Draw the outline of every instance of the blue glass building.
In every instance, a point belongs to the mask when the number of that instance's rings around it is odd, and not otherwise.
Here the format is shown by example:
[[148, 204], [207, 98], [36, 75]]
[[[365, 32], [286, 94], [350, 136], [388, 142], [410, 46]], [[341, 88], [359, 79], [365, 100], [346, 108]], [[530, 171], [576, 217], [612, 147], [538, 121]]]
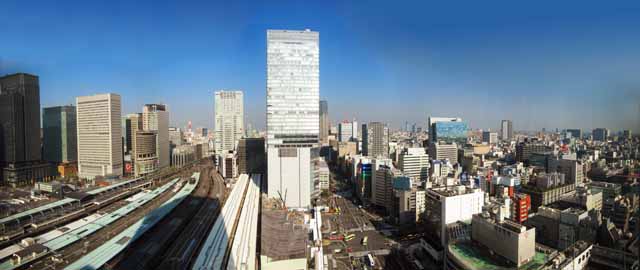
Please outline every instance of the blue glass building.
[[458, 121], [453, 121], [449, 122], [439, 122], [433, 123], [434, 141], [438, 141], [455, 142], [463, 144], [466, 142], [467, 138], [468, 126], [466, 122]]

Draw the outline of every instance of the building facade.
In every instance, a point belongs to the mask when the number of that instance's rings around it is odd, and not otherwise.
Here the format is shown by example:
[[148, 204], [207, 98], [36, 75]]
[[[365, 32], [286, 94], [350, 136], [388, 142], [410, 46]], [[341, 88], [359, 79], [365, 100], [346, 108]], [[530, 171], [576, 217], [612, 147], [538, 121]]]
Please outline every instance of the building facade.
[[76, 108], [70, 105], [68, 106], [60, 106], [44, 108], [43, 111], [43, 159], [47, 161], [59, 163], [67, 163], [77, 161], [77, 145]]
[[424, 148], [409, 148], [400, 154], [398, 162], [398, 168], [402, 171], [404, 175], [412, 179], [416, 183], [428, 182], [429, 178], [430, 164], [429, 156]]
[[0, 145], [0, 163], [8, 163], [41, 160], [40, 135], [40, 98], [39, 77], [24, 73], [17, 73], [0, 77], [0, 119], [1, 135], [3, 139]]
[[88, 96], [81, 96], [76, 98], [78, 164], [79, 176], [83, 178], [92, 179], [98, 176], [121, 176], [123, 173], [123, 160], [121, 132], [121, 99], [119, 95], [111, 93]]
[[135, 135], [135, 149], [134, 168], [135, 176], [141, 176], [146, 175], [153, 172], [157, 170], [159, 166], [158, 154], [157, 152], [158, 148], [156, 144], [158, 139], [157, 138], [158, 134], [157, 131], [137, 131]]
[[383, 123], [379, 122], [370, 122], [369, 124], [363, 125], [362, 134], [362, 138], [363, 146], [362, 144], [363, 155], [368, 156], [375, 158], [380, 157], [389, 158], [389, 130], [387, 126]]
[[312, 160], [318, 156], [319, 126], [319, 70], [320, 66], [319, 49], [319, 33], [308, 30], [299, 31], [295, 30], [267, 30], [267, 133], [268, 193], [269, 197], [282, 198], [286, 206], [292, 208], [306, 208], [310, 206], [310, 196], [313, 188], [312, 181]]
[[215, 141], [216, 153], [224, 157], [227, 152], [236, 150], [236, 146], [239, 140], [243, 137], [244, 131], [244, 116], [243, 91], [219, 91], [215, 93]]
[[169, 167], [170, 163], [169, 134], [168, 136], [169, 128], [169, 114], [167, 106], [164, 104], [144, 104], [142, 116], [143, 118], [143, 129], [146, 131], [157, 131], [157, 141], [156, 145], [159, 164], [158, 163], [159, 168]]
[[341, 142], [357, 141], [358, 137], [358, 123], [355, 121], [351, 122], [347, 121], [344, 121], [338, 124], [338, 132], [337, 130], [338, 137], [338, 141]]
[[321, 100], [320, 103], [320, 143], [324, 144], [328, 144], [328, 139], [330, 127], [330, 123], [328, 111], [328, 102], [325, 100]]
[[508, 141], [513, 139], [513, 128], [512, 121], [510, 120], [502, 120], [501, 123], [501, 131], [500, 136], [502, 140], [504, 140]]

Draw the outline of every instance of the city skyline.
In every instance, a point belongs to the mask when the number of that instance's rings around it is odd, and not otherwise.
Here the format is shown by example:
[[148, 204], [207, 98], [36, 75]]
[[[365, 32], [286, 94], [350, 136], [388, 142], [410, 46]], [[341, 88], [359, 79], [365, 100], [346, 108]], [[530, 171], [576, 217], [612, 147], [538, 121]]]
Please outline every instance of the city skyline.
[[[639, 38], [631, 33], [640, 26], [640, 19], [632, 12], [639, 7], [635, 2], [621, 2], [605, 8], [585, 1], [579, 6], [553, 3], [554, 10], [545, 3], [525, 9], [515, 6], [477, 5], [480, 12], [455, 15], [456, 7], [443, 4], [415, 4], [426, 16], [401, 8], [387, 7], [379, 3], [365, 6], [333, 3], [323, 7], [299, 5], [272, 6], [262, 3], [254, 11], [241, 2], [228, 7], [238, 18], [219, 13], [221, 3], [199, 4], [192, 6], [156, 6], [146, 3], [131, 6], [113, 5], [108, 8], [123, 15], [116, 16], [103, 13], [99, 4], [81, 4], [70, 6], [45, 4], [36, 6], [32, 16], [17, 16], [20, 3], [8, 3], [0, 14], [0, 23], [7, 26], [7, 33], [17, 37], [16, 43], [0, 45], [0, 74], [23, 72], [39, 75], [42, 89], [42, 108], [73, 103], [73, 98], [98, 92], [115, 92], [123, 96], [123, 114], [134, 112], [147, 103], [167, 104], [174, 109], [170, 125], [182, 127], [190, 120], [197, 126], [213, 127], [213, 111], [193, 108], [211, 108], [213, 101], [208, 98], [215, 89], [245, 89], [247, 106], [246, 123], [261, 129], [265, 128], [263, 110], [266, 99], [264, 67], [267, 29], [310, 29], [323, 33], [321, 61], [326, 68], [321, 74], [321, 98], [330, 102], [330, 123], [356, 118], [360, 122], [381, 121], [396, 129], [406, 121], [423, 126], [428, 116], [457, 115], [467, 120], [471, 128], [499, 130], [500, 119], [512, 119], [514, 130], [578, 128], [589, 130], [602, 127], [616, 131], [624, 129], [639, 130], [640, 82], [634, 72], [640, 65], [638, 49]], [[381, 17], [369, 28], [365, 19], [372, 16]], [[122, 28], [126, 22], [137, 23], [133, 29]], [[13, 35], [28, 28], [33, 35]], [[119, 41], [130, 38], [138, 40], [134, 45]], [[377, 107], [394, 107], [393, 115]], [[157, 22], [166, 32], [154, 31]], [[193, 15], [182, 21], [176, 19], [187, 14]], [[166, 16], [168, 22], [159, 22], [157, 18]], [[28, 43], [32, 46], [12, 46], [17, 43]]]

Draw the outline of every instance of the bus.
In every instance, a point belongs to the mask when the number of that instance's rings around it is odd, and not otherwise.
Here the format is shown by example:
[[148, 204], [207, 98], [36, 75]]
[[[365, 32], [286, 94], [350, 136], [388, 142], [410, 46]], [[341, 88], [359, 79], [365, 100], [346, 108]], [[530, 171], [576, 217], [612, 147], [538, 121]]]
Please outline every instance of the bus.
[[370, 254], [367, 255], [369, 262], [370, 266], [373, 268], [375, 266], [375, 262], [373, 256]]

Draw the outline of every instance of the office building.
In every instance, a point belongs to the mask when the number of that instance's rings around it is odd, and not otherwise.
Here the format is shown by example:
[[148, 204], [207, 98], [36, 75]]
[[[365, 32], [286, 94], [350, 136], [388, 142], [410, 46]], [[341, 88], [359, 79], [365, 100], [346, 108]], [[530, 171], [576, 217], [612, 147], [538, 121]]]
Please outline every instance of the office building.
[[135, 149], [135, 156], [132, 158], [134, 162], [134, 170], [135, 176], [143, 176], [153, 172], [157, 170], [159, 166], [159, 162], [157, 150], [158, 150], [157, 143], [158, 139], [157, 138], [158, 134], [157, 131], [137, 131], [135, 135], [135, 141], [134, 145]]
[[217, 164], [220, 164], [219, 169], [219, 171], [221, 174], [225, 179], [234, 178], [238, 177], [238, 172], [237, 161], [236, 156], [232, 153], [227, 153], [223, 156], [219, 155], [217, 156], [219, 160]]
[[421, 148], [409, 148], [405, 150], [400, 154], [398, 162], [398, 167], [402, 172], [406, 176], [410, 178], [415, 183], [422, 183], [427, 182], [429, 178], [430, 164], [429, 155], [426, 154], [426, 149], [419, 147]]
[[493, 144], [497, 143], [498, 139], [498, 135], [496, 132], [484, 131], [482, 134], [482, 142], [485, 143], [489, 144]]
[[630, 139], [632, 138], [632, 134], [631, 130], [623, 130], [623, 138], [626, 139]]
[[457, 144], [453, 143], [449, 144], [447, 143], [439, 142], [437, 143], [430, 143], [428, 148], [429, 158], [437, 160], [448, 160], [454, 165], [458, 163], [458, 153]]
[[443, 247], [448, 240], [445, 233], [447, 225], [453, 223], [460, 221], [467, 221], [471, 220], [473, 215], [481, 213], [484, 205], [484, 193], [478, 189], [473, 189], [461, 185], [457, 186], [432, 188], [426, 190], [426, 201], [425, 220], [429, 228], [434, 230], [440, 239]]
[[425, 210], [425, 197], [426, 192], [424, 189], [414, 188], [403, 189], [401, 188], [394, 188], [393, 194], [394, 196], [393, 201], [392, 218], [393, 216], [398, 224], [414, 224], [418, 221]]
[[582, 133], [581, 129], [568, 129], [567, 128], [566, 133], [571, 135], [571, 138], [581, 139], [582, 137]]
[[169, 141], [171, 146], [174, 147], [182, 145], [184, 142], [184, 135], [183, 131], [179, 128], [173, 127], [169, 127]]
[[610, 135], [610, 131], [608, 129], [602, 128], [597, 128], [592, 131], [593, 140], [596, 141], [603, 141], [601, 142], [607, 141]]
[[0, 146], [0, 163], [12, 163], [28, 161], [36, 161], [41, 160], [40, 135], [40, 98], [39, 77], [24, 73], [17, 73], [0, 77], [0, 122], [2, 129], [2, 143]]
[[501, 127], [500, 136], [502, 140], [508, 141], [513, 139], [513, 128], [512, 121], [510, 120], [502, 120], [501, 123]]
[[135, 156], [135, 140], [136, 136], [135, 135], [137, 131], [143, 131], [142, 113], [132, 113], [134, 114], [129, 114], [125, 116], [125, 123], [124, 127], [126, 131], [125, 133], [125, 137], [126, 153], [132, 156]]
[[319, 33], [308, 30], [299, 31], [291, 30], [267, 30], [267, 137], [268, 193], [269, 197], [284, 199], [286, 207], [295, 208], [307, 208], [310, 204], [310, 195], [312, 191], [312, 160], [318, 156], [319, 126], [320, 119], [319, 114]]
[[461, 144], [466, 143], [467, 138], [467, 134], [468, 128], [467, 123], [463, 122], [461, 118], [454, 118], [432, 117], [428, 117], [429, 131], [429, 137], [431, 142], [435, 142], [442, 141], [450, 143], [455, 142]]
[[77, 139], [76, 134], [77, 130], [76, 123], [76, 108], [70, 105], [68, 106], [60, 106], [44, 108], [43, 111], [43, 159], [47, 161], [58, 163], [64, 163], [75, 162], [77, 159]]
[[584, 172], [582, 163], [576, 160], [564, 159], [555, 159], [553, 158], [548, 160], [548, 172], [558, 172], [564, 174], [567, 182], [570, 183], [581, 184], [584, 180]]
[[199, 158], [196, 153], [196, 146], [192, 145], [179, 145], [172, 149], [171, 162], [172, 167], [180, 168], [185, 166], [195, 161]]
[[551, 175], [548, 177], [538, 177], [535, 181], [540, 181], [538, 185], [533, 185], [529, 184], [521, 186], [520, 192], [524, 193], [529, 195], [531, 199], [531, 210], [536, 211], [540, 206], [544, 206], [550, 204], [559, 200], [567, 193], [575, 190], [575, 184], [571, 184], [563, 183], [565, 184], [548, 185], [547, 182], [560, 180], [560, 178]]
[[76, 98], [78, 164], [79, 176], [82, 178], [92, 179], [98, 176], [121, 176], [123, 173], [123, 160], [121, 132], [121, 99], [119, 95], [111, 93], [88, 96], [81, 96]]
[[395, 178], [401, 176], [400, 172], [391, 168], [390, 166], [383, 165], [378, 168], [375, 172], [375, 182], [373, 188], [373, 194], [372, 203], [379, 206], [384, 207], [387, 211], [391, 211], [393, 196], [393, 182]]
[[238, 143], [237, 153], [238, 173], [241, 174], [264, 174], [266, 165], [265, 154], [265, 142], [264, 138], [241, 138]]
[[338, 141], [341, 142], [357, 141], [358, 139], [358, 122], [356, 121], [351, 122], [347, 121], [344, 121], [338, 124]]
[[159, 164], [159, 168], [163, 168], [170, 165], [169, 137], [168, 133], [169, 125], [169, 113], [166, 104], [146, 104], [143, 108], [142, 116], [143, 120], [143, 129], [146, 131], [157, 131], [157, 143], [156, 145]]
[[373, 158], [382, 157], [389, 158], [389, 132], [388, 128], [385, 124], [378, 122], [372, 122], [362, 126], [362, 145], [363, 155], [368, 156]]
[[313, 178], [316, 194], [320, 195], [319, 192], [329, 190], [330, 184], [330, 173], [329, 168], [326, 162], [322, 158], [318, 158], [313, 161]]
[[520, 142], [516, 147], [516, 161], [528, 163], [530, 158], [533, 153], [545, 153], [551, 151], [552, 149], [541, 142], [534, 140], [525, 140], [524, 142]]
[[328, 111], [328, 104], [326, 100], [321, 100], [320, 103], [320, 136], [320, 143], [325, 144], [329, 143], [328, 142], [328, 138], [330, 129], [330, 123]]
[[243, 92], [239, 91], [219, 91], [215, 93], [215, 141], [216, 153], [224, 157], [228, 152], [236, 150], [236, 146], [238, 142], [242, 137], [244, 132], [244, 115]]
[[497, 254], [510, 261], [518, 268], [531, 261], [535, 254], [535, 241], [536, 235], [535, 228], [527, 228], [526, 226], [507, 220], [497, 218], [495, 219], [479, 214], [472, 216], [472, 239], [485, 246]]

